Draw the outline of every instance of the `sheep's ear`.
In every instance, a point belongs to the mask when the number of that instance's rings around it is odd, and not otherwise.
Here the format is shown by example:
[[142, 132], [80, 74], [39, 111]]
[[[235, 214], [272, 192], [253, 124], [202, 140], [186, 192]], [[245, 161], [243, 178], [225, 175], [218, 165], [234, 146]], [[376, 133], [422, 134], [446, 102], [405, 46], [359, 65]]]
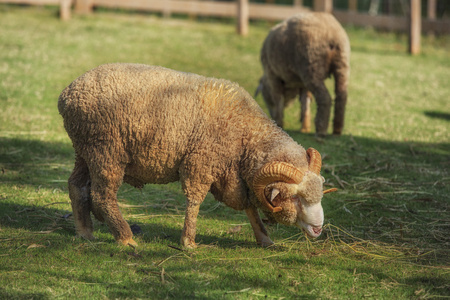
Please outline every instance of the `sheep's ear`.
[[324, 191], [323, 190], [323, 194], [325, 194], [337, 191], [339, 189], [335, 188], [331, 188], [329, 189], [328, 189]]
[[279, 195], [280, 191], [279, 189], [275, 188], [273, 188], [271, 192], [271, 196], [270, 201], [271, 202]]
[[271, 192], [271, 197], [270, 201], [273, 206], [278, 207], [279, 207], [283, 199], [281, 197], [277, 197], [280, 195], [280, 190], [276, 188], [273, 188]]

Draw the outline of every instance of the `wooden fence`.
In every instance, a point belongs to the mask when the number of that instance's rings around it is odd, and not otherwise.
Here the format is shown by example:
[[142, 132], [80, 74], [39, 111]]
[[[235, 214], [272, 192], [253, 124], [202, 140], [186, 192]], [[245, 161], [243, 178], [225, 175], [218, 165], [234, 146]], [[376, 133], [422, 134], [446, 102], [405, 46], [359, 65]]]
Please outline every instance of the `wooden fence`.
[[[311, 9], [295, 3], [301, 3], [301, 1], [295, 0], [292, 6], [284, 5], [253, 3], [248, 3], [248, 0], [237, 0], [233, 2], [190, 0], [0, 0], [0, 3], [9, 3], [39, 5], [60, 5], [61, 19], [69, 19], [71, 14], [71, 7], [74, 6], [74, 12], [82, 14], [91, 13], [94, 7], [121, 8], [163, 13], [166, 16], [175, 13], [203, 16], [230, 17], [235, 17], [239, 20], [246, 16], [250, 19], [261, 19], [275, 21], [282, 20], [299, 12]], [[332, 0], [315, 0], [313, 10], [320, 11], [328, 11], [334, 14], [341, 23], [365, 27], [369, 26], [377, 29], [408, 32], [408, 17], [381, 15], [371, 15], [357, 11], [357, 0], [349, 0], [349, 11], [333, 10]], [[436, 0], [428, 0], [427, 18], [421, 20], [423, 33], [433, 32], [439, 34], [450, 34], [450, 19], [444, 19], [440, 20], [436, 19]], [[239, 12], [239, 8], [244, 11]]]
[[[248, 19], [261, 19], [275, 21], [283, 20], [297, 13], [312, 9], [301, 6], [302, 0], [295, 0], [293, 5], [279, 5], [263, 3], [249, 3], [249, 0], [236, 0], [232, 2], [189, 0], [0, 0], [0, 3], [15, 3], [35, 5], [60, 5], [60, 17], [64, 20], [70, 19], [72, 5], [75, 13], [84, 14], [92, 13], [94, 7], [119, 8], [155, 12], [168, 16], [173, 13], [203, 16], [228, 17], [236, 17], [238, 32], [243, 35], [248, 34]], [[312, 11], [326, 11], [331, 13], [343, 24], [351, 24], [356, 26], [369, 27], [390, 31], [410, 32], [410, 49], [412, 53], [416, 52], [413, 45], [420, 45], [420, 33], [450, 34], [450, 19], [436, 19], [436, 0], [428, 0], [427, 18], [421, 18], [420, 6], [421, 0], [410, 0], [411, 13], [407, 16], [371, 15], [357, 11], [357, 0], [348, 0], [349, 11], [333, 10], [333, 0], [314, 0]]]
[[60, 8], [60, 18], [63, 20], [69, 20], [71, 16], [71, 10], [72, 4], [77, 0], [0, 0], [0, 3], [20, 4], [23, 5], [50, 5], [59, 6]]

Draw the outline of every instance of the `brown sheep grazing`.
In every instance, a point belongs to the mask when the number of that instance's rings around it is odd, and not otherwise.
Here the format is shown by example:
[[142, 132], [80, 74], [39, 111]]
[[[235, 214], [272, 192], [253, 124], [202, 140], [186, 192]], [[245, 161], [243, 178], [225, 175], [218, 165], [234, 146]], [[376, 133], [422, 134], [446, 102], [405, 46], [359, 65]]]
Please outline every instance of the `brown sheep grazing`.
[[323, 223], [323, 211], [321, 206], [323, 178], [320, 174], [321, 160], [319, 152], [311, 148], [306, 151], [268, 118], [248, 93], [237, 85], [228, 81], [175, 71], [160, 67], [132, 64], [108, 64], [89, 71], [74, 81], [60, 94], [58, 108], [64, 120], [64, 125], [75, 149], [75, 167], [69, 179], [69, 191], [77, 234], [88, 239], [93, 239], [93, 227], [90, 212], [100, 221], [105, 221], [117, 241], [121, 244], [136, 246], [130, 227], [120, 213], [117, 201], [117, 192], [123, 181], [139, 188], [148, 183], [163, 184], [180, 180], [187, 199], [185, 219], [181, 240], [182, 245], [189, 248], [195, 247], [196, 223], [200, 205], [210, 190], [216, 199], [237, 210], [245, 210], [258, 243], [264, 247], [272, 244], [258, 213], [258, 208], [281, 223], [300, 227], [313, 237], [320, 235]]
[[333, 75], [335, 82], [335, 106], [333, 128], [333, 134], [340, 135], [343, 129], [345, 109], [347, 98], [347, 88], [350, 70], [349, 62], [350, 56], [350, 45], [348, 37], [345, 31], [336, 19], [331, 14], [319, 12], [306, 12], [294, 16], [273, 27], [264, 42], [261, 52], [261, 61], [264, 72], [255, 96], [261, 91], [266, 104], [272, 117], [280, 127], [283, 127], [283, 109], [300, 94], [301, 110], [300, 121], [302, 125], [301, 132], [310, 132], [310, 105], [311, 93], [313, 94], [317, 103], [317, 112], [315, 120], [316, 136], [326, 136], [332, 102], [330, 95], [324, 83], [325, 79]]

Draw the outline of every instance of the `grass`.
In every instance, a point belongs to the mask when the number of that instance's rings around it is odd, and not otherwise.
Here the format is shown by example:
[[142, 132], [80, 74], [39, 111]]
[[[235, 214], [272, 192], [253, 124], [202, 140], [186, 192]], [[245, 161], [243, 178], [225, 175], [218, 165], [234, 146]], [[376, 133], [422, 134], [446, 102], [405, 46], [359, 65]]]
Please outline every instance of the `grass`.
[[[276, 245], [268, 249], [258, 249], [245, 214], [225, 207], [208, 195], [201, 209], [197, 230], [200, 247], [191, 252], [179, 248], [185, 202], [179, 184], [149, 185], [140, 191], [125, 185], [119, 191], [122, 212], [130, 224], [137, 224], [143, 232], [135, 237], [140, 246], [136, 250], [117, 246], [105, 225], [97, 222], [94, 243], [75, 238], [66, 182], [73, 164], [74, 154], [56, 107], [58, 93], [76, 77], [100, 64], [110, 62], [131, 62], [162, 65], [170, 68], [236, 81], [252, 94], [262, 73], [257, 54], [270, 26], [263, 22], [251, 24], [249, 37], [237, 37], [233, 24], [207, 20], [162, 19], [157, 16], [103, 11], [91, 16], [75, 16], [69, 23], [57, 20], [57, 9], [0, 5], [0, 299], [103, 298], [296, 299], [336, 298], [417, 299], [450, 298], [449, 256], [450, 128], [450, 90], [447, 83], [450, 70], [450, 37], [422, 37], [422, 55], [411, 57], [406, 54], [406, 36], [347, 27], [352, 45], [352, 72], [344, 136], [315, 140], [314, 135], [299, 133], [298, 103], [286, 112], [286, 131], [297, 141], [306, 147], [314, 147], [322, 153], [324, 160], [323, 174], [329, 187], [338, 187], [340, 192], [328, 195], [323, 200], [326, 227], [323, 236], [312, 241], [296, 229], [280, 225], [269, 226], [268, 230]], [[265, 109], [259, 96], [256, 101]]]

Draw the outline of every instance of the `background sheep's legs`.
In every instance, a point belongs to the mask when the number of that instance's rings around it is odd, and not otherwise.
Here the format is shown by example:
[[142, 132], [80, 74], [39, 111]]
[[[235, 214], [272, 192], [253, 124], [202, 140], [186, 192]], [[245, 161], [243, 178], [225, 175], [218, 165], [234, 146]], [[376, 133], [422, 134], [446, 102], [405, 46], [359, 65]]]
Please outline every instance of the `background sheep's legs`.
[[345, 112], [346, 105], [347, 101], [347, 75], [335, 74], [335, 92], [336, 96], [335, 101], [334, 115], [333, 128], [333, 134], [340, 135], [342, 132], [344, 126]]
[[301, 130], [299, 130], [303, 133], [309, 133], [311, 130], [311, 114], [310, 107], [312, 98], [312, 94], [309, 91], [305, 89], [301, 89], [300, 94], [301, 111], [300, 116]]
[[245, 211], [252, 227], [257, 243], [263, 247], [267, 247], [273, 244], [273, 242], [269, 237], [267, 232], [263, 224], [256, 208], [255, 207], [251, 207], [245, 210]]
[[317, 111], [315, 119], [316, 135], [321, 136], [326, 136], [330, 117], [331, 105], [331, 98], [329, 93], [326, 87], [324, 82], [320, 82], [320, 83], [312, 85], [308, 88], [313, 94], [317, 104]]
[[284, 109], [285, 105], [284, 91], [284, 87], [281, 81], [273, 76], [268, 80], [270, 87], [270, 99], [266, 99], [264, 96], [264, 99], [269, 109], [270, 114], [272, 118], [276, 123], [279, 127], [283, 128]]
[[119, 209], [117, 199], [117, 192], [122, 182], [124, 174], [124, 167], [118, 166], [111, 161], [104, 161], [102, 166], [90, 166], [92, 185], [91, 183], [92, 206], [92, 210], [97, 219], [106, 221], [109, 228], [118, 243], [124, 245], [137, 246], [137, 244], [132, 238], [133, 235], [129, 225], [124, 219]]
[[90, 196], [90, 180], [88, 167], [83, 159], [77, 156], [75, 162], [75, 167], [68, 181], [69, 195], [71, 202], [75, 225], [77, 235], [86, 239], [90, 240], [94, 239], [93, 232], [93, 226], [90, 214], [91, 197]]

